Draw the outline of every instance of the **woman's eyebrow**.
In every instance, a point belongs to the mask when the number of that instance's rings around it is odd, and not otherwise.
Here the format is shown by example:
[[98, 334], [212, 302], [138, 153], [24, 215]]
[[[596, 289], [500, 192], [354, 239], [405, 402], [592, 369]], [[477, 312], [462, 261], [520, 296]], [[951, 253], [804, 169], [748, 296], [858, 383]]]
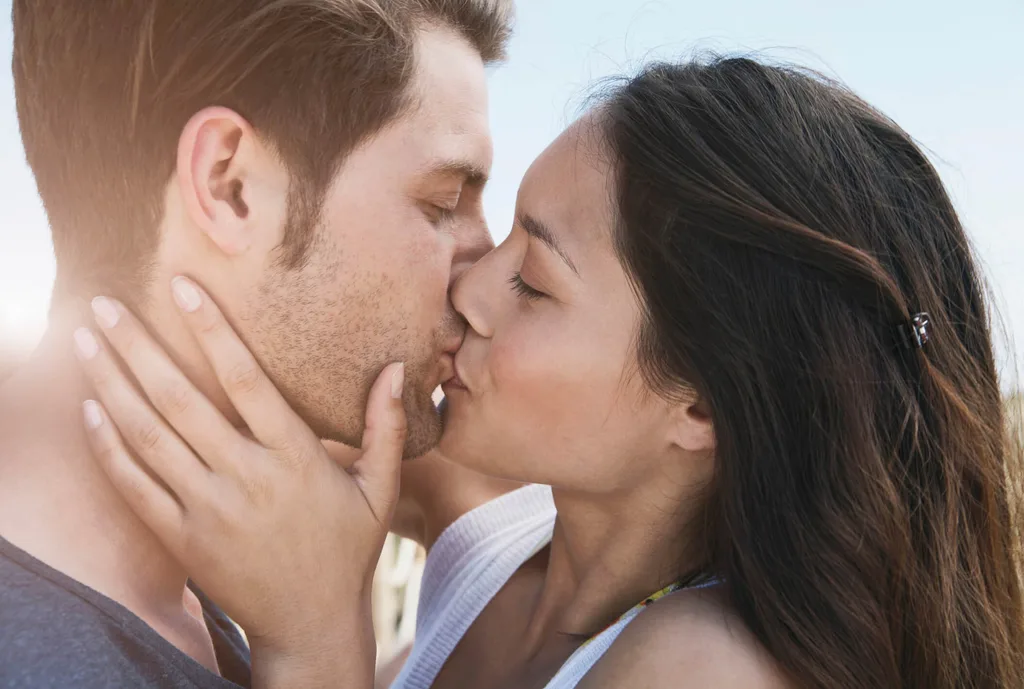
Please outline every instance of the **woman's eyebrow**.
[[548, 226], [530, 215], [521, 212], [517, 217], [516, 221], [527, 233], [528, 235], [537, 239], [547, 246], [562, 259], [571, 270], [578, 276], [580, 275], [578, 270], [571, 258], [558, 241], [554, 233], [550, 230]]

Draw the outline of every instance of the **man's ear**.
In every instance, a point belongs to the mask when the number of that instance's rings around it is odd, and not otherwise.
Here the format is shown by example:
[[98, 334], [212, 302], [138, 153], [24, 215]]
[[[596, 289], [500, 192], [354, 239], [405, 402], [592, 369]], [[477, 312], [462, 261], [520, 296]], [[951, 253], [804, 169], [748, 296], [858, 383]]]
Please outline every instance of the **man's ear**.
[[220, 251], [230, 256], [240, 255], [261, 239], [253, 234], [267, 228], [253, 221], [253, 204], [266, 202], [262, 194], [254, 194], [253, 188], [261, 188], [266, 191], [268, 172], [268, 159], [250, 124], [236, 112], [222, 107], [210, 107], [197, 112], [185, 126], [180, 137], [177, 155], [177, 180], [182, 196], [184, 209], [192, 223], [204, 233]]
[[672, 444], [688, 452], [699, 453], [712, 452], [716, 446], [715, 434], [710, 409], [704, 400], [693, 391], [687, 399], [675, 405], [672, 411], [671, 439]]

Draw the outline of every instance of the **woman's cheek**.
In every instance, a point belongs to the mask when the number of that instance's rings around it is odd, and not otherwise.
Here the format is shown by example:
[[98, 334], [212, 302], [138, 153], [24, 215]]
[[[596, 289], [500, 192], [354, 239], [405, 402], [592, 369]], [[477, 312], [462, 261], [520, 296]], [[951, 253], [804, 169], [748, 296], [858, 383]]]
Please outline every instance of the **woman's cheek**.
[[495, 391], [502, 402], [502, 410], [508, 414], [528, 416], [531, 423], [545, 424], [554, 417], [564, 415], [568, 404], [572, 408], [583, 406], [586, 401], [578, 399], [586, 390], [587, 375], [578, 369], [586, 367], [587, 353], [574, 346], [567, 346], [552, 329], [538, 330], [530, 332], [520, 332], [517, 337], [504, 339], [492, 345], [491, 374]]
[[537, 350], [530, 337], [506, 337], [492, 341], [490, 353], [489, 372], [494, 391], [500, 399], [518, 399], [532, 387], [536, 369], [543, 366], [543, 362], [538, 360], [545, 355]]

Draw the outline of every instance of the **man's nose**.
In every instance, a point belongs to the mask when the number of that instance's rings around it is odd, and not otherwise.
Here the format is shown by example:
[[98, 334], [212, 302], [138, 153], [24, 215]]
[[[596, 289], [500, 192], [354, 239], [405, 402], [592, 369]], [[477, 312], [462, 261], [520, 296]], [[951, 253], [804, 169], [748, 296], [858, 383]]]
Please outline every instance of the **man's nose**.
[[450, 280], [450, 285], [454, 285], [461, 276], [487, 253], [494, 248], [494, 242], [489, 233], [486, 221], [482, 219], [467, 226], [457, 235]]

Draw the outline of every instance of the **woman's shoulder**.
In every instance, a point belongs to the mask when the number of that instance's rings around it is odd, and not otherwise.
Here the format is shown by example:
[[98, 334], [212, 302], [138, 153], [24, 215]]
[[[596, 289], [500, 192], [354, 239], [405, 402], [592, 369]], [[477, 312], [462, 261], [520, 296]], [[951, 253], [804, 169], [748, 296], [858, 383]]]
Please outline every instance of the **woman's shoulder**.
[[661, 599], [644, 610], [623, 632], [580, 684], [578, 689], [601, 689], [625, 686], [650, 689], [693, 689], [711, 687], [719, 689], [790, 689], [794, 687], [764, 648], [736, 615], [729, 611], [713, 588], [681, 591]]

